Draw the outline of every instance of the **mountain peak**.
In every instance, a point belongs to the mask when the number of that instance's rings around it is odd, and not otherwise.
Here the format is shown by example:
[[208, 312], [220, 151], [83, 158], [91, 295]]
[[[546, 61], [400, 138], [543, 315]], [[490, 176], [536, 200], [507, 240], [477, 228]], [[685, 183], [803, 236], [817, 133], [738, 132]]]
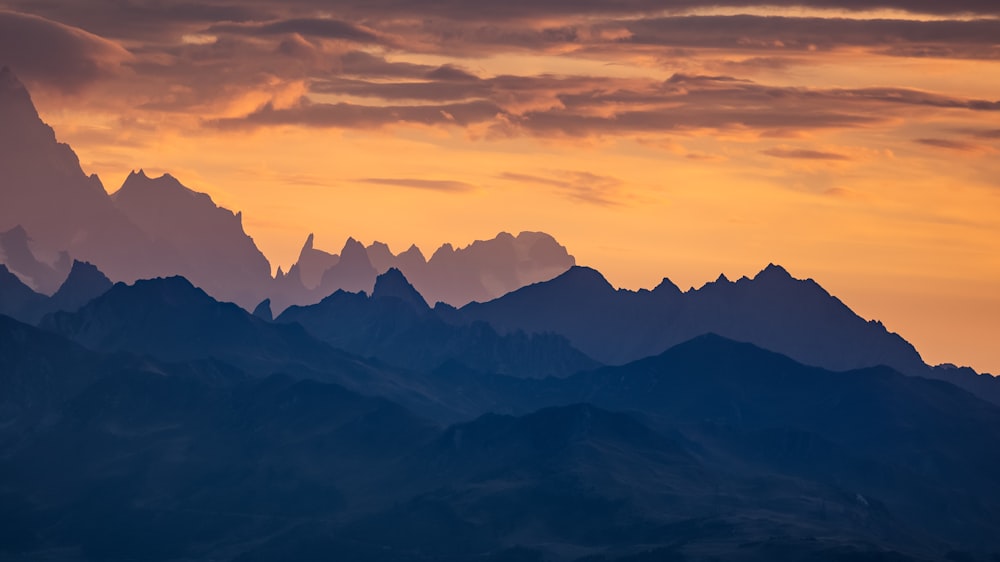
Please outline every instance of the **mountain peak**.
[[93, 299], [108, 291], [113, 285], [110, 279], [94, 265], [88, 262], [74, 260], [68, 277], [52, 297], [51, 308], [55, 310], [75, 311]]
[[768, 266], [758, 273], [754, 278], [755, 281], [782, 281], [795, 279], [782, 266], [769, 263]]
[[566, 286], [575, 291], [612, 291], [615, 289], [598, 270], [584, 266], [573, 266], [564, 273], [552, 280], [561, 286]]
[[681, 294], [682, 292], [679, 287], [668, 278], [664, 277], [660, 283], [651, 291], [655, 294]]
[[418, 258], [422, 262], [426, 262], [426, 258], [420, 249], [416, 244], [411, 244], [408, 249], [397, 256], [398, 257], [406, 256], [410, 256], [415, 259]]
[[158, 177], [151, 177], [145, 173], [144, 169], [131, 172], [115, 196], [127, 190], [147, 190], [151, 189], [166, 190], [171, 190], [193, 196], [197, 196], [208, 197], [207, 194], [199, 193], [192, 190], [183, 185], [177, 178], [168, 173], [165, 173]]
[[310, 233], [307, 238], [301, 250], [299, 259], [301, 260], [303, 255], [307, 252], [314, 249], [314, 233]]
[[352, 237], [349, 237], [346, 241], [344, 246], [340, 254], [340, 261], [349, 263], [352, 262], [366, 262], [370, 263], [367, 252], [363, 244]]
[[376, 300], [384, 298], [394, 298], [399, 299], [409, 304], [419, 310], [427, 310], [429, 307], [424, 299], [409, 282], [400, 270], [393, 267], [377, 277], [371, 299]]
[[252, 313], [253, 316], [269, 322], [273, 320], [273, 315], [271, 307], [271, 298], [266, 298], [256, 306]]

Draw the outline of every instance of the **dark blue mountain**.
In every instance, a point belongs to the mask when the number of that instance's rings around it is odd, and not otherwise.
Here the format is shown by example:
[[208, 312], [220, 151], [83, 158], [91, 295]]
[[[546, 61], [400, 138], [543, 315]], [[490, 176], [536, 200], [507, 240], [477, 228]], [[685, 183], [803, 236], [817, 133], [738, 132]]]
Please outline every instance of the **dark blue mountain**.
[[17, 276], [10, 272], [5, 264], [0, 264], [0, 314], [6, 315], [28, 323], [34, 323], [40, 316], [44, 307], [48, 301], [48, 297], [33, 290], [21, 281]]
[[336, 347], [364, 357], [373, 357], [390, 365], [426, 371], [450, 361], [461, 363], [480, 371], [524, 377], [563, 376], [599, 365], [568, 344], [564, 338], [549, 334], [528, 335], [518, 332], [501, 335], [484, 322], [463, 326], [453, 325], [440, 320], [399, 270], [392, 268], [377, 278], [372, 295], [338, 291], [314, 305], [302, 307], [291, 306], [276, 319], [276, 323], [298, 323], [312, 335]]
[[702, 334], [714, 333], [781, 353], [803, 363], [837, 371], [886, 365], [906, 374], [945, 379], [995, 402], [1000, 402], [1000, 383], [964, 373], [935, 370], [925, 364], [913, 346], [878, 322], [862, 319], [811, 279], [795, 280], [780, 266], [770, 265], [752, 279], [742, 278], [734, 283], [722, 276], [698, 289], [682, 292], [667, 279], [652, 291], [615, 290], [597, 271], [577, 266], [551, 281], [531, 285], [487, 303], [472, 303], [457, 311], [439, 306], [441, 317], [457, 324], [484, 320], [500, 331], [520, 330], [530, 333], [554, 333], [564, 335], [577, 349], [606, 364], [621, 364], [653, 355]]
[[[169, 363], [130, 355], [98, 353], [10, 319], [0, 318], [0, 499], [0, 553], [14, 559], [34, 559], [58, 549], [67, 560], [286, 559], [446, 560], [489, 559], [623, 559], [640, 555], [663, 560], [744, 559], [929, 560], [961, 555], [983, 560], [1000, 548], [994, 533], [1000, 495], [993, 469], [1000, 460], [1000, 410], [949, 384], [877, 369], [837, 373], [802, 365], [783, 356], [715, 336], [702, 337], [640, 362], [543, 380], [477, 375], [464, 384], [526, 413], [517, 416], [489, 414], [440, 430], [384, 398], [364, 397], [339, 385], [280, 376], [249, 375], [214, 359]], [[178, 316], [198, 301], [180, 281], [160, 280], [160, 300], [175, 303]], [[92, 324], [109, 321], [110, 316], [91, 315]], [[123, 289], [117, 286], [82, 310]], [[135, 315], [159, 318], [147, 308]], [[208, 341], [226, 348], [226, 338]], [[213, 314], [229, 317], [224, 306]]]
[[62, 311], [74, 312], [84, 305], [111, 289], [113, 284], [98, 268], [89, 263], [74, 260], [73, 264], [68, 276], [49, 301], [46, 308], [48, 312]]

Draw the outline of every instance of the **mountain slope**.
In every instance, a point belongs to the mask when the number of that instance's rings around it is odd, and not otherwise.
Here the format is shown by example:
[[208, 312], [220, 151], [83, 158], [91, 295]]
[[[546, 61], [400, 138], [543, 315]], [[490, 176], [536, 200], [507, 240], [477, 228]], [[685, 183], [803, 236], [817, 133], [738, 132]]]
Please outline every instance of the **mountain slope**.
[[76, 157], [69, 145], [58, 143], [53, 130], [41, 121], [27, 91], [10, 70], [5, 67], [0, 70], [0, 122], [5, 123], [0, 129], [0, 190], [4, 203], [0, 208], [0, 231], [6, 231], [18, 225], [22, 226], [37, 244], [52, 254], [65, 250], [75, 258], [98, 264], [114, 278], [133, 279], [151, 274], [154, 262], [148, 254], [149, 240], [142, 231], [115, 208], [97, 176], [85, 176]]
[[74, 260], [72, 267], [67, 278], [51, 298], [46, 307], [47, 312], [63, 311], [74, 312], [87, 303], [111, 289], [113, 284], [99, 269], [89, 263]]
[[259, 302], [271, 280], [269, 263], [242, 227], [242, 215], [217, 206], [209, 195], [193, 191], [168, 174], [151, 179], [141, 170], [130, 174], [121, 187], [111, 198], [117, 208], [135, 224], [140, 226], [159, 247], [159, 271], [163, 274], [182, 275], [217, 298], [236, 302], [247, 308]]
[[521, 232], [516, 237], [502, 231], [493, 239], [476, 241], [466, 247], [456, 249], [450, 244], [443, 244], [428, 260], [415, 244], [397, 256], [384, 243], [374, 242], [366, 247], [352, 238], [348, 240], [340, 254], [331, 254], [315, 248], [313, 234], [309, 235], [296, 262], [286, 274], [281, 274], [271, 289], [276, 311], [284, 310], [287, 306], [312, 304], [340, 289], [348, 292], [371, 291], [376, 276], [398, 268], [429, 302], [444, 302], [456, 305], [492, 299], [528, 284], [549, 279], [565, 271], [575, 263], [574, 258], [550, 235], [539, 232]]
[[26, 323], [35, 323], [41, 315], [48, 300], [46, 296], [35, 292], [21, 281], [18, 277], [9, 271], [6, 265], [0, 263], [0, 314], [9, 316]]
[[528, 286], [486, 303], [472, 303], [457, 311], [439, 307], [440, 316], [455, 324], [484, 321], [501, 331], [522, 330], [531, 333], [554, 333], [564, 335], [576, 347], [597, 360], [611, 364], [620, 364], [655, 354], [701, 334], [715, 333], [782, 353], [804, 363], [835, 370], [844, 370], [886, 365], [907, 374], [947, 380], [996, 403], [1000, 403], [1000, 382], [959, 369], [933, 369], [925, 365], [914, 347], [897, 334], [888, 331], [880, 322], [862, 319], [811, 279], [795, 280], [780, 266], [770, 265], [752, 279], [743, 278], [733, 283], [724, 277], [683, 293], [667, 279], [652, 291], [615, 290], [596, 270], [576, 266], [553, 280]]
[[378, 277], [371, 298], [362, 293], [336, 292], [315, 305], [289, 308], [276, 319], [276, 323], [298, 323], [314, 336], [338, 348], [366, 357], [374, 357], [391, 365], [418, 370], [429, 370], [449, 361], [455, 361], [484, 372], [532, 377], [545, 376], [563, 376], [598, 365], [557, 336], [513, 333], [502, 336], [483, 323], [466, 326], [455, 326], [442, 321], [429, 309], [423, 298], [397, 269], [393, 268]]

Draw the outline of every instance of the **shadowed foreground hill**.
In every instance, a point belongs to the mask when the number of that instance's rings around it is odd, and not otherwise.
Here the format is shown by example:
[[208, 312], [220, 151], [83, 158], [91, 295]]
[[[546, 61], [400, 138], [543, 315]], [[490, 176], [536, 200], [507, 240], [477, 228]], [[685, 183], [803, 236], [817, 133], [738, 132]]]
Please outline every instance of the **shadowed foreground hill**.
[[[1000, 550], [994, 524], [1000, 515], [1000, 492], [993, 468], [1000, 463], [1000, 410], [953, 386], [880, 369], [836, 373], [802, 365], [780, 355], [715, 336], [701, 337], [645, 360], [556, 379], [519, 379], [456, 371], [437, 396], [444, 403], [458, 396], [445, 391], [459, 380], [466, 394], [523, 414], [488, 414], [441, 429], [381, 396], [363, 396], [338, 384], [278, 375], [248, 374], [215, 358], [166, 363], [129, 354], [102, 354], [10, 319], [0, 318], [0, 529], [0, 558], [23, 560], [455, 560], [938, 560], [950, 555], [985, 561]], [[170, 289], [160, 299], [185, 303], [191, 290], [164, 279]], [[401, 375], [372, 369], [366, 382], [369, 395], [388, 388], [373, 381]], [[106, 326], [112, 316], [63, 315]], [[200, 332], [205, 349], [232, 343]], [[245, 314], [259, 330], [284, 329]], [[431, 393], [435, 373], [414, 376]], [[161, 325], [159, 335], [170, 336], [178, 325]], [[213, 306], [214, 314], [227, 319], [231, 313]], [[120, 285], [81, 312], [122, 289]], [[131, 307], [137, 318], [152, 312]], [[267, 344], [274, 334], [251, 341]]]

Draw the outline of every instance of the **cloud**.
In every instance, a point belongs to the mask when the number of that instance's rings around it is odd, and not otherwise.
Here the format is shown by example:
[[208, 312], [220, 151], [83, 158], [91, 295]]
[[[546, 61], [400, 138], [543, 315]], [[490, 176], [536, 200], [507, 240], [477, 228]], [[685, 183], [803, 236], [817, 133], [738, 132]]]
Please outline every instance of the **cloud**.
[[[1000, 111], [1000, 102], [956, 97], [905, 88], [880, 88], [830, 89], [772, 86], [734, 77], [676, 74], [664, 81], [577, 76], [557, 77], [547, 75], [435, 80], [369, 81], [335, 77], [312, 82], [311, 92], [373, 98], [371, 106], [348, 103], [313, 103], [304, 98], [299, 104], [283, 109], [267, 105], [245, 116], [213, 121], [214, 127], [239, 128], [284, 125], [348, 128], [379, 127], [395, 123], [460, 126], [488, 123], [490, 133], [497, 136], [581, 137], [611, 135], [628, 136], [663, 133], [684, 134], [704, 130], [748, 132], [758, 136], [793, 137], [805, 131], [869, 127], [913, 116], [915, 106], [951, 111]], [[771, 156], [791, 158], [835, 159], [834, 155], [777, 150]], [[406, 73], [417, 73], [417, 69], [407, 67]]]
[[88, 84], [117, 73], [121, 64], [131, 58], [129, 52], [117, 44], [79, 29], [32, 15], [0, 11], [0, 64], [9, 65], [22, 79], [66, 93], [75, 93]]
[[989, 139], [1000, 139], [1000, 129], [987, 129], [983, 130], [975, 130], [968, 132], [972, 135], [980, 138]]
[[426, 190], [448, 192], [464, 192], [476, 189], [474, 185], [465, 182], [449, 180], [435, 180], [408, 178], [363, 178], [356, 181], [371, 184]]
[[851, 47], [864, 47], [881, 49], [888, 54], [907, 55], [902, 49], [922, 49], [922, 56], [956, 56], [993, 59], [997, 54], [996, 37], [1000, 36], [1000, 19], [926, 21], [902, 19], [863, 19], [742, 15], [715, 15], [650, 18], [642, 18], [630, 21], [601, 23], [599, 27], [627, 29], [629, 36], [618, 43], [680, 47], [724, 48], [735, 50], [783, 52], [806, 52]]
[[378, 128], [392, 124], [451, 125], [464, 126], [493, 119], [502, 110], [494, 104], [484, 101], [444, 105], [398, 106], [371, 106], [342, 103], [331, 104], [313, 103], [303, 100], [298, 106], [279, 110], [270, 103], [243, 117], [211, 120], [206, 124], [222, 129], [241, 129], [266, 126], [294, 125], [323, 128]]
[[804, 149], [776, 148], [761, 151], [762, 154], [778, 158], [795, 159], [826, 160], [836, 160], [840, 161], [849, 160], [847, 156], [836, 153], [819, 151]]
[[379, 37], [375, 32], [367, 28], [344, 21], [326, 18], [296, 18], [265, 23], [227, 24], [219, 24], [209, 27], [205, 32], [211, 34], [227, 33], [256, 36], [266, 36], [295, 34], [306, 37], [347, 40], [359, 43], [379, 43]]
[[620, 189], [624, 186], [622, 181], [613, 177], [599, 175], [583, 171], [558, 171], [549, 173], [559, 177], [544, 176], [510, 172], [502, 173], [499, 178], [519, 183], [529, 183], [551, 187], [556, 191], [570, 198], [587, 203], [604, 206], [621, 205]]
[[983, 147], [967, 142], [936, 138], [923, 138], [914, 140], [917, 143], [937, 148], [969, 152], [980, 150]]

